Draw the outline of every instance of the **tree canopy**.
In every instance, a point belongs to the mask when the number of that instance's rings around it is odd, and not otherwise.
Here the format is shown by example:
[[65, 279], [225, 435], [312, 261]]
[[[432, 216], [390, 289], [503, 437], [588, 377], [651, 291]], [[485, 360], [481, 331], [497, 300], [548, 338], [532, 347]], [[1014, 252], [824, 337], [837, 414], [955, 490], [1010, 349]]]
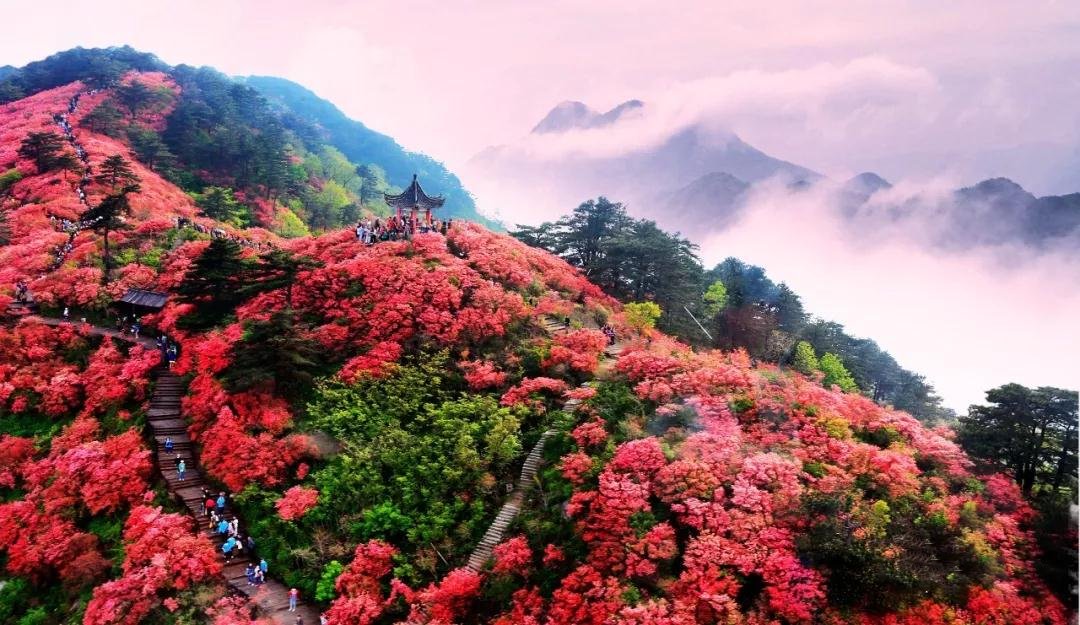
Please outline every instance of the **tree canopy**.
[[1069, 493], [1075, 498], [1077, 479], [1077, 429], [1078, 425], [1077, 392], [1051, 387], [1029, 388], [1013, 383], [987, 391], [987, 405], [972, 405], [966, 417], [961, 417], [957, 438], [970, 455], [991, 465], [1011, 472], [1025, 494], [1042, 491], [1055, 495]]
[[[666, 233], [652, 222], [631, 218], [622, 205], [602, 197], [584, 202], [563, 218], [535, 226], [520, 226], [511, 234], [525, 243], [555, 253], [577, 267], [607, 293], [624, 301], [653, 301], [664, 311], [656, 326], [693, 345], [747, 350], [754, 358], [790, 362], [797, 342], [804, 341], [818, 354], [831, 353], [828, 365], [835, 381], [850, 390], [849, 377], [859, 389], [881, 403], [890, 404], [928, 421], [947, 419], [954, 417], [923, 377], [902, 367], [873, 341], [850, 336], [841, 324], [809, 316], [798, 294], [785, 283], [774, 284], [763, 268], [729, 257], [710, 269], [703, 268], [694, 245], [679, 235]], [[697, 316], [712, 337], [705, 336], [690, 315]]]

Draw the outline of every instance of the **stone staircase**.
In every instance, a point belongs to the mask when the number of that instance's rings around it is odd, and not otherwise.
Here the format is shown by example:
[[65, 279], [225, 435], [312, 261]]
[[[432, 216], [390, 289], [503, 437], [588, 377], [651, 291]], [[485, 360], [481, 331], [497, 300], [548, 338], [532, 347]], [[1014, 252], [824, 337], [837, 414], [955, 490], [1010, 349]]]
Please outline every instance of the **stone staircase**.
[[[521, 470], [517, 483], [490, 526], [469, 557], [466, 567], [475, 572], [482, 571], [492, 556], [494, 547], [503, 541], [510, 526], [521, 510], [526, 495], [536, 484], [536, 475], [543, 458], [543, 450], [547, 441], [556, 434], [556, 430], [548, 430], [543, 433], [526, 458]], [[552, 317], [544, 317], [540, 324], [549, 335], [568, 332], [572, 329], [564, 322]], [[601, 363], [601, 371], [606, 370], [622, 350], [624, 345], [617, 343], [606, 348]], [[580, 399], [570, 399], [563, 403], [562, 409], [571, 413], [575, 412], [581, 403]]]
[[[241, 554], [228, 561], [219, 550], [226, 538], [211, 527], [209, 517], [203, 513], [204, 486], [214, 499], [219, 491], [208, 484], [199, 462], [197, 451], [187, 432], [187, 426], [180, 413], [180, 401], [186, 389], [181, 378], [167, 369], [158, 371], [155, 388], [147, 415], [151, 438], [154, 442], [156, 466], [172, 497], [188, 511], [195, 520], [197, 529], [219, 548], [218, 552], [224, 564], [222, 573], [231, 592], [247, 597], [258, 609], [261, 615], [280, 625], [293, 625], [297, 616], [302, 616], [306, 625], [318, 624], [318, 610], [301, 600], [295, 613], [288, 611], [288, 588], [277, 580], [269, 579], [259, 586], [248, 586], [245, 569], [249, 562], [257, 562], [256, 554]], [[180, 459], [184, 460], [186, 466], [185, 479], [180, 480], [176, 468]], [[173, 450], [168, 453], [165, 448], [165, 438], [172, 438]], [[235, 517], [227, 503], [224, 515], [227, 520]]]
[[548, 430], [543, 433], [528, 455], [523, 465], [516, 485], [483, 537], [468, 559], [466, 567], [472, 571], [479, 572], [490, 558], [494, 547], [502, 541], [508, 528], [520, 511], [525, 495], [534, 486], [536, 473], [542, 460], [544, 446], [551, 436], [556, 435], [556, 430]]
[[[211, 528], [209, 517], [203, 514], [203, 488], [207, 488], [216, 499], [218, 491], [208, 482], [200, 465], [197, 449], [187, 433], [187, 425], [180, 413], [181, 400], [186, 390], [185, 383], [178, 375], [163, 367], [156, 369], [154, 389], [147, 412], [148, 435], [153, 444], [154, 466], [175, 502], [183, 506], [194, 519], [197, 531], [208, 537], [218, 548], [218, 553], [224, 564], [222, 574], [230, 591], [248, 598], [258, 609], [261, 616], [269, 619], [278, 625], [295, 625], [296, 617], [301, 615], [305, 625], [317, 625], [319, 614], [314, 606], [300, 601], [296, 612], [288, 612], [288, 587], [272, 578], [258, 586], [248, 586], [245, 571], [251, 554], [244, 554], [226, 562], [219, 548], [225, 539]], [[82, 325], [92, 335], [117, 338], [155, 349], [155, 341], [145, 337], [135, 338], [129, 333], [123, 333], [114, 329]], [[68, 321], [34, 315], [32, 310], [23, 315], [24, 320], [53, 326], [68, 325]], [[179, 459], [183, 459], [186, 466], [185, 479], [180, 480], [176, 468]], [[165, 438], [172, 438], [173, 448], [169, 453], [165, 448]], [[232, 519], [228, 505], [224, 516]], [[240, 527], [243, 531], [244, 525], [241, 519]]]

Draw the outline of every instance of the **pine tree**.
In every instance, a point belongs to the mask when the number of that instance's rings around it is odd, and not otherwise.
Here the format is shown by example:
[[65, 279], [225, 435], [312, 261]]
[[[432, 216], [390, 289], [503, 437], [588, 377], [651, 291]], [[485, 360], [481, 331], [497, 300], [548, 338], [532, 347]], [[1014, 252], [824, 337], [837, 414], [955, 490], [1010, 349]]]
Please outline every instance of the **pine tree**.
[[321, 361], [319, 345], [314, 341], [304, 337], [295, 324], [292, 309], [275, 312], [267, 321], [257, 320], [245, 322], [244, 338], [234, 346], [232, 363], [224, 376], [225, 385], [234, 392], [269, 386], [286, 397], [294, 397], [303, 389], [309, 387]]
[[223, 321], [243, 299], [240, 293], [246, 263], [242, 259], [240, 245], [231, 239], [220, 238], [213, 240], [204, 252], [191, 266], [177, 290], [181, 301], [194, 305], [194, 310], [179, 321], [178, 326], [189, 329], [201, 329], [210, 327]]
[[130, 214], [130, 206], [127, 195], [140, 191], [137, 183], [125, 187], [118, 192], [107, 195], [100, 203], [87, 211], [82, 219], [90, 224], [89, 228], [103, 237], [103, 282], [107, 285], [110, 279], [111, 262], [110, 243], [109, 236], [111, 232], [130, 228], [123, 217]]
[[64, 147], [66, 141], [60, 134], [49, 131], [43, 132], [30, 132], [22, 142], [17, 152], [19, 156], [33, 161], [39, 173], [45, 173], [54, 169], [61, 165], [60, 154]]
[[777, 321], [780, 329], [790, 333], [798, 332], [806, 323], [806, 314], [799, 296], [785, 283], [780, 283], [775, 304]]
[[157, 99], [157, 94], [142, 82], [136, 81], [132, 81], [130, 84], [117, 87], [115, 91], [116, 98], [122, 105], [128, 109], [131, 119], [135, 120], [139, 111], [144, 107], [149, 105]]
[[160, 135], [151, 129], [140, 127], [127, 130], [127, 136], [138, 159], [152, 171], [170, 171], [176, 159], [161, 139]]
[[245, 298], [254, 296], [262, 293], [281, 289], [285, 289], [286, 310], [292, 310], [292, 289], [300, 273], [320, 267], [321, 263], [307, 256], [297, 256], [284, 250], [276, 249], [261, 257], [259, 262], [246, 273], [245, 283], [241, 289], [241, 293]]
[[249, 219], [248, 211], [240, 202], [236, 200], [232, 189], [225, 187], [210, 186], [197, 198], [197, 203], [207, 217], [238, 226], [246, 225]]
[[88, 129], [92, 132], [104, 134], [108, 136], [117, 137], [120, 133], [120, 124], [123, 120], [123, 113], [110, 101], [105, 101], [88, 114], [81, 119], [80, 125]]
[[98, 168], [99, 172], [94, 179], [98, 184], [106, 185], [115, 190], [122, 185], [126, 187], [138, 184], [139, 180], [138, 176], [133, 172], [128, 161], [118, 154], [106, 158]]

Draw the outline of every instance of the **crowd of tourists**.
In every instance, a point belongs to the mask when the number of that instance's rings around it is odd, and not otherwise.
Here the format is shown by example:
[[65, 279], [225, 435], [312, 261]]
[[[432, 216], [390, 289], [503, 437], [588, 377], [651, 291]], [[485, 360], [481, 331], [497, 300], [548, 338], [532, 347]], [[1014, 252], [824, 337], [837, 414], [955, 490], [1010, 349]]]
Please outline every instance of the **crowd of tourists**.
[[[67, 113], [56, 113], [53, 119], [73, 148], [77, 157], [83, 165], [83, 172], [75, 191], [80, 203], [89, 207], [85, 188], [91, 182], [91, 172], [89, 155], [75, 137], [68, 115], [74, 114], [78, 107], [81, 93], [77, 93], [69, 99]], [[58, 268], [73, 248], [74, 240], [79, 231], [90, 225], [80, 222], [76, 222], [65, 219], [58, 223], [54, 216], [49, 216], [54, 225], [69, 235], [67, 242], [57, 248], [52, 265], [52, 270]]]
[[374, 218], [358, 222], [355, 228], [356, 241], [370, 246], [381, 241], [390, 241], [408, 239], [414, 234], [420, 233], [437, 232], [446, 235], [453, 222], [452, 219], [445, 220], [433, 219], [430, 224], [425, 221], [417, 223], [397, 216], [393, 216], [384, 219]]
[[235, 242], [242, 246], [260, 251], [265, 250], [270, 250], [275, 247], [273, 243], [269, 241], [265, 242], [253, 241], [226, 231], [220, 228], [210, 228], [187, 218], [177, 216], [174, 220], [174, 225], [176, 229], [180, 229], [189, 228], [203, 234], [208, 234], [213, 239], [227, 239]]

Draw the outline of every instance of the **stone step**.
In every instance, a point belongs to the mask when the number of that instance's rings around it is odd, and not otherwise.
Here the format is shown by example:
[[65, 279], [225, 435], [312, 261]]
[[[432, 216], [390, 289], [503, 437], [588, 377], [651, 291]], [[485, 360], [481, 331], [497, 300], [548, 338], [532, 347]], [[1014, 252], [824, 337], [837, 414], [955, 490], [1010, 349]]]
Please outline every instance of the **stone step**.
[[148, 419], [152, 421], [164, 417], [180, 417], [180, 411], [178, 407], [176, 408], [150, 408], [147, 412]]

